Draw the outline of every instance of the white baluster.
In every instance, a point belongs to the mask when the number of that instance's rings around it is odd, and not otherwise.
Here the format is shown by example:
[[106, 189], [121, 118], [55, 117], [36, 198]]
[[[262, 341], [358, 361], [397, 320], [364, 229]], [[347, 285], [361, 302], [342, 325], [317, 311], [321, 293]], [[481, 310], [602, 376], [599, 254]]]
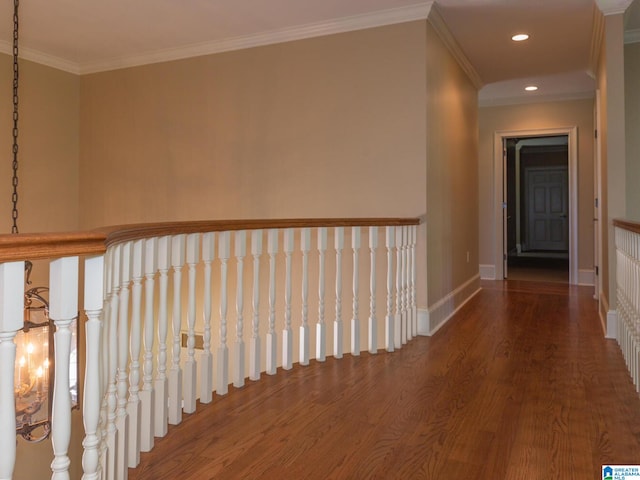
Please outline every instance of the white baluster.
[[394, 346], [396, 349], [400, 349], [403, 343], [403, 330], [406, 338], [406, 322], [403, 327], [403, 305], [402, 294], [403, 290], [402, 286], [403, 272], [402, 249], [403, 243], [403, 231], [402, 227], [396, 227], [395, 231], [396, 237], [396, 306], [394, 326]]
[[24, 309], [24, 261], [0, 263], [0, 365], [5, 367], [0, 379], [0, 453], [0, 480], [11, 480], [14, 471], [16, 454], [16, 419], [14, 389], [14, 368], [16, 356], [16, 347], [14, 340], [17, 331], [23, 328]]
[[78, 312], [78, 257], [66, 257], [55, 260], [50, 263], [50, 318], [54, 321], [56, 329], [54, 336], [55, 368], [55, 379], [51, 420], [51, 437], [54, 454], [54, 459], [51, 464], [52, 474], [52, 480], [68, 480], [70, 461], [68, 454], [68, 450], [71, 434], [71, 398], [69, 388], [69, 371], [72, 334], [70, 327]]
[[403, 345], [406, 344], [410, 337], [410, 329], [411, 331], [409, 312], [409, 303], [408, 280], [409, 276], [408, 265], [408, 227], [406, 226], [401, 227], [403, 240], [402, 247], [402, 312], [403, 331], [402, 340]]
[[294, 236], [293, 229], [288, 228], [284, 230], [283, 238], [285, 258], [285, 319], [283, 333], [283, 346], [282, 353], [283, 357], [282, 364], [283, 369], [288, 370], [292, 368], [293, 356], [293, 335], [291, 327], [291, 308], [292, 286], [292, 272], [291, 259], [294, 246]]
[[183, 393], [184, 401], [183, 409], [185, 413], [190, 414], [195, 412], [197, 395], [196, 389], [197, 377], [197, 364], [195, 356], [195, 332], [196, 310], [196, 267], [199, 261], [200, 243], [200, 233], [187, 235], [187, 241], [186, 262], [188, 266], [188, 292], [187, 337], [187, 358], [184, 368], [184, 389]]
[[168, 429], [168, 395], [167, 358], [168, 314], [168, 274], [171, 263], [171, 236], [165, 236], [158, 239], [158, 255], [157, 255], [159, 278], [158, 334], [158, 350], [157, 373], [155, 384], [154, 427], [154, 435], [158, 437], [162, 437], [166, 436]]
[[412, 332], [414, 337], [418, 335], [418, 330], [417, 326], [418, 322], [417, 317], [416, 288], [417, 275], [416, 268], [416, 255], [417, 233], [417, 226], [413, 225], [411, 228], [410, 266], [411, 271], [410, 288], [412, 328]]
[[141, 309], [142, 285], [144, 255], [144, 240], [133, 241], [132, 258], [132, 278], [133, 282], [132, 291], [132, 308], [130, 348], [131, 360], [129, 378], [129, 399], [127, 407], [129, 422], [128, 467], [135, 468], [140, 462], [141, 412], [141, 407], [139, 394], [140, 376], [140, 355], [142, 338]]
[[259, 311], [260, 289], [259, 268], [260, 270], [260, 256], [262, 253], [262, 242], [263, 230], [255, 230], [252, 232], [251, 251], [253, 258], [253, 294], [252, 303], [253, 311], [252, 334], [250, 346], [250, 359], [249, 376], [251, 380], [259, 380], [261, 371], [261, 362], [260, 358], [261, 354], [259, 328]]
[[212, 262], [215, 257], [215, 236], [214, 232], [204, 233], [202, 239], [202, 254], [204, 265], [203, 320], [204, 325], [203, 344], [203, 352], [201, 355], [201, 380], [200, 384], [201, 388], [200, 399], [201, 403], [209, 403], [212, 401], [213, 383], [213, 356], [211, 350], [211, 323], [212, 301]]
[[326, 360], [326, 335], [325, 312], [325, 261], [327, 245], [327, 227], [319, 227], [317, 233], [317, 242], [319, 261], [318, 305], [318, 320], [316, 328], [316, 360], [323, 362]]
[[182, 298], [182, 269], [185, 263], [185, 234], [172, 236], [171, 247], [171, 263], [173, 270], [173, 300], [172, 323], [172, 359], [168, 383], [169, 387], [168, 420], [169, 424], [174, 425], [180, 424], [182, 419], [182, 408], [183, 374], [180, 363], [181, 351]]
[[144, 333], [143, 387], [140, 393], [141, 405], [141, 431], [140, 448], [142, 452], [149, 452], [154, 447], [154, 409], [155, 395], [153, 381], [153, 363], [154, 327], [154, 300], [155, 274], [157, 266], [157, 238], [153, 237], [145, 240], [144, 264], [145, 286]]
[[278, 251], [278, 230], [272, 229], [268, 231], [268, 241], [269, 269], [269, 323], [266, 341], [266, 373], [272, 375], [276, 373], [277, 365], [276, 361], [277, 347], [277, 338], [275, 330], [276, 290], [276, 279], [275, 275], [276, 261], [276, 255]]
[[368, 348], [370, 353], [373, 354], [377, 353], [377, 330], [376, 307], [376, 250], [378, 246], [378, 227], [373, 226], [369, 228], [370, 267], [370, 314], [368, 324]]
[[236, 312], [237, 316], [236, 325], [235, 357], [234, 361], [235, 367], [234, 386], [238, 388], [244, 386], [245, 370], [245, 351], [243, 337], [243, 282], [244, 258], [246, 255], [246, 231], [235, 231], [235, 251], [237, 271], [236, 278]]
[[300, 238], [302, 258], [302, 316], [300, 329], [299, 350], [299, 363], [302, 365], [308, 365], [310, 356], [309, 347], [308, 305], [308, 286], [309, 282], [308, 273], [308, 258], [311, 245], [311, 232], [310, 228], [301, 228]]
[[343, 338], [342, 305], [342, 250], [344, 247], [344, 227], [336, 227], [334, 230], [334, 245], [336, 253], [336, 279], [335, 290], [336, 298], [334, 328], [334, 358], [343, 358]]
[[97, 256], [85, 258], [84, 277], [84, 307], [87, 318], [85, 325], [86, 351], [85, 376], [83, 394], [83, 420], [85, 435], [82, 443], [83, 447], [82, 463], [83, 467], [83, 480], [96, 480], [100, 478], [99, 466], [100, 460], [100, 438], [98, 430], [103, 391], [101, 379], [102, 335], [102, 324], [101, 319], [103, 303], [104, 281], [104, 256]]
[[102, 334], [101, 375], [100, 377], [101, 393], [102, 399], [98, 432], [100, 440], [99, 448], [100, 464], [100, 478], [109, 479], [108, 470], [109, 459], [108, 454], [108, 440], [109, 422], [108, 418], [109, 406], [109, 396], [108, 391], [111, 379], [110, 374], [110, 342], [111, 306], [113, 291], [113, 260], [114, 248], [110, 248], [105, 252], [104, 259], [104, 291], [103, 295]]
[[360, 356], [360, 331], [359, 308], [359, 253], [361, 242], [361, 231], [360, 227], [352, 227], [352, 239], [353, 261], [353, 279], [352, 283], [353, 291], [353, 299], [352, 308], [353, 316], [351, 322], [351, 354], [355, 356]]
[[129, 284], [131, 280], [131, 260], [132, 256], [131, 243], [127, 242], [121, 246], [120, 286], [118, 320], [117, 346], [118, 352], [117, 385], [117, 401], [116, 424], [118, 438], [117, 443], [117, 478], [127, 479], [128, 470], [129, 418], [127, 412], [128, 377], [127, 370], [129, 359]]
[[106, 446], [104, 467], [107, 480], [117, 480], [117, 463], [118, 441], [116, 422], [117, 396], [118, 338], [118, 321], [120, 278], [120, 263], [121, 245], [117, 245], [111, 249], [109, 265], [111, 289], [110, 294], [108, 324], [108, 368], [107, 407], [106, 411], [107, 415], [106, 437], [105, 442]]
[[217, 386], [216, 390], [219, 395], [225, 395], [228, 391], [228, 358], [227, 335], [227, 303], [228, 261], [230, 257], [230, 232], [221, 232], [219, 235], [219, 257], [221, 264], [220, 323], [220, 344], [218, 348], [217, 381]]
[[385, 323], [385, 346], [387, 351], [393, 352], [395, 348], [395, 342], [394, 337], [395, 329], [395, 317], [393, 313], [393, 275], [394, 271], [393, 258], [393, 250], [395, 246], [395, 227], [386, 227], [386, 235], [387, 263], [387, 299]]

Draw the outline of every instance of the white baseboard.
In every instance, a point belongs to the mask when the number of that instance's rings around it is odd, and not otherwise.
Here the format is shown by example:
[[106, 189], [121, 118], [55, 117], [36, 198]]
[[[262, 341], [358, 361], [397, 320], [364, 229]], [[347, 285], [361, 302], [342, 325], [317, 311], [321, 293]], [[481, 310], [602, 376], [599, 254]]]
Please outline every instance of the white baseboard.
[[617, 330], [618, 316], [616, 310], [607, 310], [607, 325], [606, 338], [613, 339], [617, 339]]
[[417, 327], [417, 331], [418, 335], [425, 336], [430, 336], [429, 329], [429, 312], [427, 309], [419, 308], [417, 310], [417, 320], [418, 322]]
[[595, 286], [595, 273], [593, 269], [578, 269], [578, 285], [587, 286]]
[[438, 330], [466, 303], [476, 294], [480, 291], [479, 280], [480, 282], [480, 275], [476, 275], [462, 285], [429, 308], [426, 317], [426, 335], [432, 335]]
[[485, 280], [496, 280], [496, 270], [495, 265], [479, 265], [479, 269], [480, 279]]

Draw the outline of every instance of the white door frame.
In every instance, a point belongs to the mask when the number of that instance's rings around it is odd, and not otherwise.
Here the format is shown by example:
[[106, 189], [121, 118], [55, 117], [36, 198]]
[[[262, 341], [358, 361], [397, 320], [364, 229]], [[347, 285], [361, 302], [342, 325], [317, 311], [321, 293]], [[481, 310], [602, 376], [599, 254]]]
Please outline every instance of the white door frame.
[[569, 284], [578, 284], [578, 246], [577, 242], [578, 222], [578, 204], [577, 195], [578, 191], [577, 180], [577, 126], [572, 127], [530, 130], [498, 131], [494, 132], [494, 164], [495, 244], [495, 277], [498, 281], [504, 278], [504, 259], [505, 249], [504, 226], [506, 198], [504, 185], [506, 172], [504, 166], [503, 145], [506, 138], [519, 137], [517, 138], [568, 135], [568, 184], [569, 206]]

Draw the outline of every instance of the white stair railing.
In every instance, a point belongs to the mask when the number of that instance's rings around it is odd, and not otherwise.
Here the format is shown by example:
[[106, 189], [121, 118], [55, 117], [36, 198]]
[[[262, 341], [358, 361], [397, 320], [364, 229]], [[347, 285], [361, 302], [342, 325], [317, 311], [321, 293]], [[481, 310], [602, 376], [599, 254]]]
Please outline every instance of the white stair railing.
[[[294, 358], [303, 366], [327, 357], [397, 349], [416, 335], [415, 277], [416, 219], [372, 220], [347, 220], [232, 222], [212, 222], [156, 225], [92, 236], [89, 247], [78, 248], [78, 255], [64, 255], [50, 261], [50, 315], [56, 325], [55, 374], [52, 426], [51, 478], [69, 479], [69, 449], [71, 421], [68, 385], [71, 332], [68, 326], [78, 315], [79, 256], [84, 256], [84, 305], [86, 356], [81, 360], [85, 373], [82, 404], [84, 430], [82, 466], [85, 479], [126, 479], [128, 470], [138, 465], [141, 453], [153, 449], [155, 437], [162, 437], [186, 415], [196, 412], [198, 404], [215, 401], [215, 395], [227, 395], [229, 382], [241, 389], [247, 380], [258, 381], [263, 371], [270, 374], [293, 367]], [[0, 365], [15, 365], [15, 332], [22, 328], [24, 261], [0, 262]], [[0, 479], [12, 478], [15, 459], [15, 422], [13, 368], [3, 368], [0, 388]], [[228, 319], [228, 299], [235, 299], [235, 321]], [[351, 261], [342, 261], [345, 239], [351, 248]], [[326, 324], [325, 307], [335, 310], [334, 322]], [[376, 311], [386, 311], [384, 322], [378, 323]], [[351, 317], [350, 328], [345, 331], [342, 318]], [[369, 255], [359, 255], [363, 244], [369, 248]], [[245, 312], [251, 311], [251, 322], [244, 322]], [[235, 332], [228, 347], [229, 326]], [[324, 295], [327, 288], [335, 292], [335, 297]], [[312, 250], [312, 237], [317, 239], [316, 250]], [[327, 346], [327, 335], [333, 339], [333, 345]], [[259, 302], [264, 294], [269, 302]], [[376, 295], [386, 288], [386, 295]]]

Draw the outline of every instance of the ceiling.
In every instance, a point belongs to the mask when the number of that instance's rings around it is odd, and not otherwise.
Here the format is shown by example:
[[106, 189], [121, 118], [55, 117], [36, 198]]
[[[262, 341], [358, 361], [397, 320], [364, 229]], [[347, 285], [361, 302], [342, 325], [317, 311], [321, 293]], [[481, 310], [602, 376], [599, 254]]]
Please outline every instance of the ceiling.
[[[74, 73], [82, 74], [206, 54], [425, 18], [429, 13], [433, 3], [413, 0], [232, 0], [20, 0], [20, 57]], [[506, 102], [523, 97], [523, 84], [536, 83], [541, 88], [528, 98], [592, 95], [595, 83], [590, 75], [592, 35], [594, 24], [594, 0], [436, 0], [435, 8], [477, 74], [481, 102]], [[0, 51], [11, 52], [13, 2], [4, 1], [0, 5]], [[632, 34], [640, 31], [640, 0], [626, 10], [627, 28]], [[596, 0], [600, 9], [607, 13], [621, 13], [632, 0]], [[511, 35], [523, 30], [530, 34], [530, 40], [518, 44], [510, 40]]]

